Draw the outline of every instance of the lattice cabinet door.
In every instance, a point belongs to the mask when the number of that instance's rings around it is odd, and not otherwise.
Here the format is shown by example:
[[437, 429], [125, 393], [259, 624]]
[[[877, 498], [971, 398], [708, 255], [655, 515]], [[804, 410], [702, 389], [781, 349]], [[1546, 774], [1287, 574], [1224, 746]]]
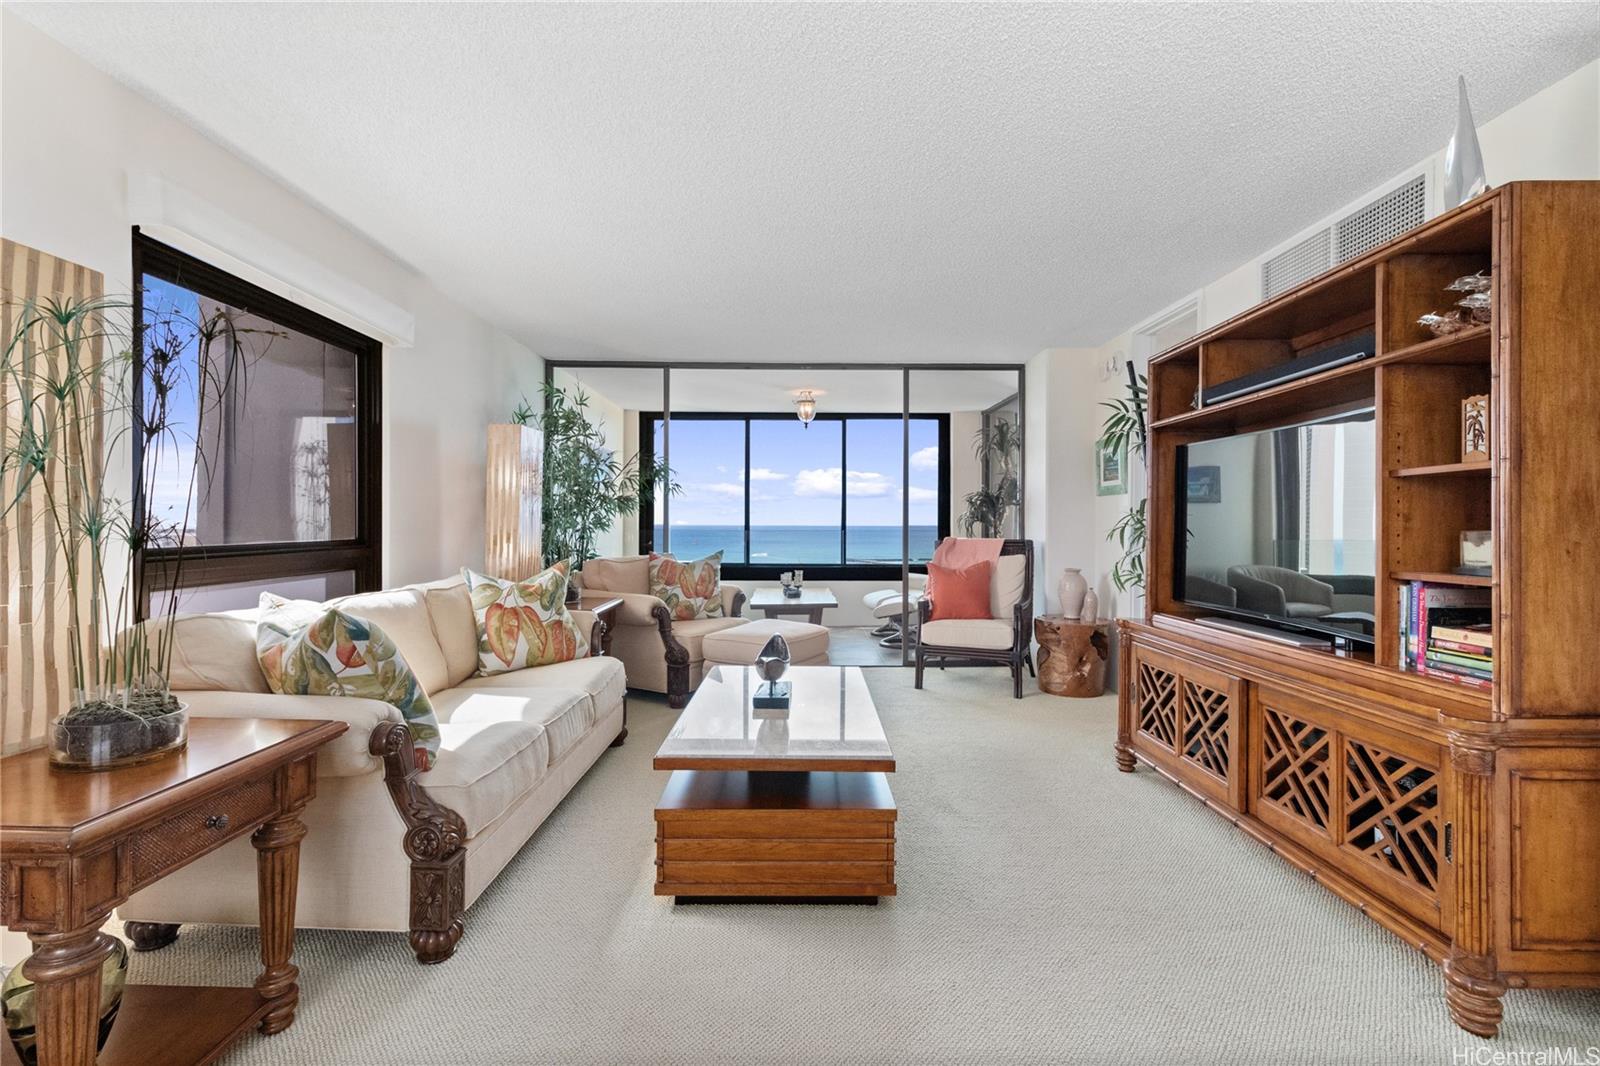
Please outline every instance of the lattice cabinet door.
[[1243, 709], [1243, 680], [1181, 656], [1140, 646], [1134, 648], [1133, 743], [1137, 750], [1193, 788], [1233, 808], [1244, 809]]
[[1323, 705], [1261, 685], [1251, 696], [1251, 814], [1399, 907], [1436, 928], [1442, 927], [1442, 900], [1447, 890], [1443, 843], [1444, 818], [1442, 753], [1438, 746], [1376, 726], [1349, 708]]

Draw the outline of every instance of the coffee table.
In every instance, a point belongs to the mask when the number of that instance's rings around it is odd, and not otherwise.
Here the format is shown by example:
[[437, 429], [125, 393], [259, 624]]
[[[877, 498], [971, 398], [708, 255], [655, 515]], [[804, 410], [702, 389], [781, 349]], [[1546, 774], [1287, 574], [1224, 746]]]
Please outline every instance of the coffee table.
[[753, 667], [721, 665], [710, 670], [655, 756], [654, 768], [673, 771], [655, 811], [657, 849], [655, 895], [674, 896], [677, 902], [731, 901], [876, 902], [879, 897], [895, 895], [894, 862], [896, 807], [886, 776], [896, 764], [860, 667], [792, 666], [783, 677], [793, 685], [788, 719], [757, 718], [751, 698], [760, 681]]
[[781, 587], [755, 589], [750, 600], [751, 609], [760, 610], [768, 619], [784, 615], [805, 615], [812, 625], [821, 625], [823, 610], [838, 607], [838, 601], [827, 587], [803, 587], [799, 597], [784, 596]]

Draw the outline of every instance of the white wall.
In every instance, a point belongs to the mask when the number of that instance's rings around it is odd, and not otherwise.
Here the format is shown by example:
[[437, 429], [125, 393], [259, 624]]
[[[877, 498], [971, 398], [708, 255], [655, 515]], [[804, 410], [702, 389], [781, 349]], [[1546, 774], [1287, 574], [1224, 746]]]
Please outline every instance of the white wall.
[[1060, 608], [1056, 589], [1064, 568], [1077, 567], [1092, 577], [1096, 557], [1094, 513], [1095, 487], [1092, 452], [1081, 448], [1081, 439], [1089, 423], [1096, 420], [1095, 364], [1092, 351], [1081, 349], [1048, 349], [1029, 360], [1026, 367], [1025, 451], [1025, 532], [1035, 543], [1035, 613], [1055, 612]]
[[[1600, 179], [1600, 63], [1598, 59], [1479, 127], [1488, 178], [1494, 186], [1517, 180]], [[1260, 299], [1260, 261], [1363, 203], [1407, 177], [1427, 171], [1434, 191], [1442, 185], [1443, 144], [1413, 165], [1349, 205], [1342, 205], [1298, 234], [1286, 234], [1283, 241], [1202, 287], [1182, 304], [1195, 303], [1199, 330], [1208, 329], [1254, 306]], [[1077, 353], [1081, 364], [1064, 371], [1066, 377], [1088, 391], [1091, 415], [1073, 427], [1061, 445], [1065, 453], [1049, 455], [1052, 467], [1090, 467], [1104, 412], [1095, 404], [1124, 393], [1125, 377], [1102, 372], [1113, 353], [1132, 359], [1142, 372], [1149, 353], [1138, 351], [1137, 325], [1100, 346]], [[1141, 470], [1132, 470], [1136, 492], [1129, 496], [1094, 498], [1092, 485], [1077, 502], [1092, 514], [1092, 532], [1086, 538], [1092, 550], [1092, 574], [1105, 604], [1115, 603], [1118, 617], [1142, 612], [1142, 602], [1129, 594], [1116, 594], [1108, 576], [1118, 552], [1105, 538], [1109, 528], [1142, 493]], [[1029, 362], [1029, 533], [1040, 536], [1033, 518], [1035, 448], [1034, 365], [1057, 350], [1048, 350]], [[1050, 524], [1052, 568], [1058, 574], [1063, 546], [1053, 539], [1061, 536], [1061, 519]], [[1158, 319], [1171, 309], [1151, 306], [1149, 320]], [[1435, 191], [1429, 214], [1440, 212]], [[1062, 490], [1054, 481], [1049, 486], [1053, 494]], [[1052, 510], [1061, 510], [1052, 498]]]
[[[131, 227], [146, 221], [129, 209], [128, 183], [156, 174], [260, 232], [411, 314], [415, 320], [413, 347], [385, 345], [383, 375], [384, 563], [386, 585], [433, 578], [482, 561], [484, 425], [508, 419], [518, 393], [535, 394], [543, 371], [539, 358], [443, 295], [414, 272], [294, 192], [97, 71], [5, 10], [0, 15], [0, 234], [105, 273], [108, 293], [131, 293]], [[250, 280], [297, 298], [284, 283], [245, 270]], [[315, 308], [360, 329], [366, 325], [331, 306]], [[225, 253], [204, 255], [233, 270], [238, 264]], [[257, 248], [221, 249], [249, 262]]]

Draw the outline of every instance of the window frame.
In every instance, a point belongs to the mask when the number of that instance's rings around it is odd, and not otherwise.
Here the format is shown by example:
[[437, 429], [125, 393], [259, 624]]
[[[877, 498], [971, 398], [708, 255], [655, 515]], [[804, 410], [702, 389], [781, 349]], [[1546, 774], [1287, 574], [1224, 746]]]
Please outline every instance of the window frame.
[[[862, 563], [817, 564], [803, 563], [749, 564], [750, 536], [750, 427], [753, 422], [795, 420], [793, 413], [771, 412], [671, 412], [670, 421], [731, 421], [744, 423], [744, 563], [724, 563], [720, 573], [729, 579], [775, 580], [785, 571], [803, 567], [808, 580], [899, 580], [902, 575], [901, 561], [890, 564]], [[950, 455], [950, 415], [946, 412], [910, 412], [911, 419], [936, 421], [940, 454], [938, 473], [938, 504], [935, 542], [950, 535], [951, 486]], [[902, 413], [816, 413], [814, 422], [841, 422], [840, 471], [848, 471], [848, 422], [870, 420], [903, 423]], [[655, 550], [654, 535], [657, 501], [653, 496], [637, 515], [639, 551], [646, 555]], [[663, 411], [639, 411], [640, 454], [654, 454], [654, 423], [666, 419]], [[849, 521], [848, 478], [842, 475], [840, 509], [841, 560], [847, 555]], [[911, 562], [911, 572], [925, 573], [925, 563]]]
[[[178, 249], [149, 237], [132, 227], [134, 406], [141, 415], [144, 409], [143, 280], [146, 274], [272, 321], [307, 336], [356, 353], [356, 536], [347, 539], [196, 546], [182, 548], [180, 589], [198, 589], [228, 583], [308, 576], [326, 572], [353, 571], [355, 592], [380, 589], [382, 578], [382, 343]], [[175, 587], [172, 578], [179, 567], [179, 549], [149, 547], [135, 554], [136, 615], [147, 618], [152, 596]], [[139, 433], [132, 434], [133, 507], [136, 523], [144, 519], [143, 482], [144, 451]]]

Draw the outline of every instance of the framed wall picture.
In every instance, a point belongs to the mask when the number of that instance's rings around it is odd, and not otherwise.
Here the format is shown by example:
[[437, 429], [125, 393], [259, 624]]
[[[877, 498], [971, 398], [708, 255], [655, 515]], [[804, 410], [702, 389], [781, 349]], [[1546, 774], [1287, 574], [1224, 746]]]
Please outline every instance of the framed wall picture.
[[1187, 503], [1218, 503], [1222, 502], [1221, 487], [1221, 467], [1216, 465], [1200, 465], [1189, 467], [1187, 473]]
[[1097, 495], [1106, 496], [1123, 495], [1127, 493], [1127, 449], [1125, 445], [1119, 449], [1109, 449], [1097, 442], [1096, 449], [1097, 479]]

